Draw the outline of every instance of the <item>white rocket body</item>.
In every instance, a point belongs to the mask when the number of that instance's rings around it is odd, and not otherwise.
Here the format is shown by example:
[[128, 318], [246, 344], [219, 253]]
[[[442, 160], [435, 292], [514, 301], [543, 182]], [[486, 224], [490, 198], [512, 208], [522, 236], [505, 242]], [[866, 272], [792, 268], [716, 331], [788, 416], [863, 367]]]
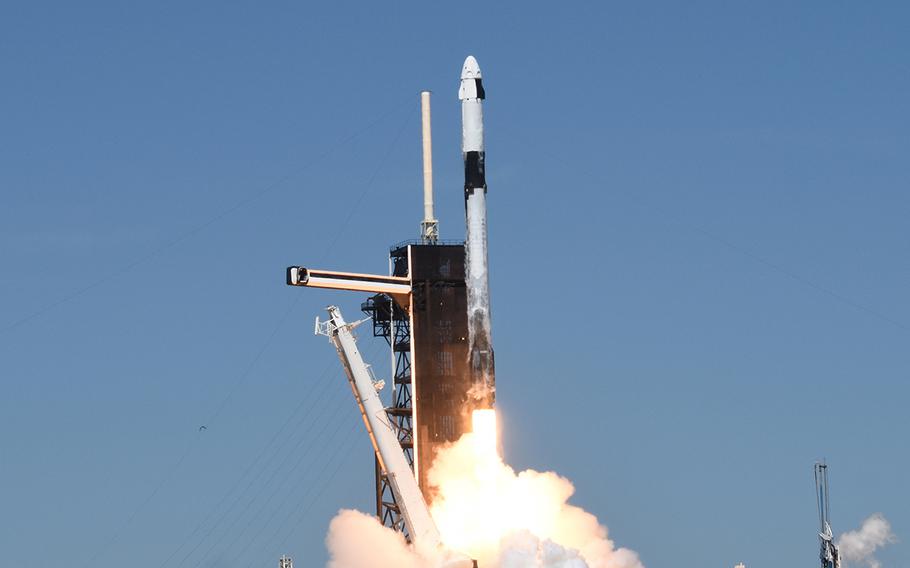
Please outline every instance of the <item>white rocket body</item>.
[[492, 407], [495, 391], [495, 373], [491, 334], [491, 319], [487, 243], [486, 198], [482, 102], [485, 97], [480, 69], [475, 58], [468, 55], [463, 67], [459, 96], [462, 103], [463, 141], [462, 147], [465, 170], [465, 202], [467, 233], [465, 246], [466, 254], [466, 279], [468, 315], [469, 365], [473, 376], [474, 386], [471, 392], [479, 407]]

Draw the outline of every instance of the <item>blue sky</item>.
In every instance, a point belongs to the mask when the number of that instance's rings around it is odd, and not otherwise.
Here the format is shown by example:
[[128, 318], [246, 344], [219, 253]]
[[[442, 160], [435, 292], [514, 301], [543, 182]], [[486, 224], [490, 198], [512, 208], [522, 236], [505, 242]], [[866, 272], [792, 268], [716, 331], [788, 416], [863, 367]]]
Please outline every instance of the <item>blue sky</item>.
[[[17, 567], [70, 566], [159, 568], [271, 566], [285, 552], [305, 566], [322, 564], [325, 527], [338, 507], [371, 508], [372, 457], [330, 344], [311, 335], [312, 320], [330, 302], [355, 316], [361, 296], [287, 288], [282, 271], [289, 263], [383, 272], [389, 244], [416, 236], [421, 213], [418, 90], [433, 90], [436, 198], [443, 238], [463, 237], [458, 76], [465, 55], [475, 54], [484, 72], [494, 333], [505, 452], [514, 466], [556, 470], [576, 482], [576, 503], [599, 515], [618, 544], [638, 550], [646, 565], [796, 567], [817, 562], [812, 462], [824, 456], [830, 463], [835, 530], [854, 529], [866, 515], [881, 510], [905, 542], [910, 534], [910, 490], [907, 485], [910, 384], [910, 257], [908, 16], [904, 3], [736, 2], [465, 5], [301, 3], [31, 3], [0, 7], [0, 417], [0, 565]], [[910, 565], [910, 549], [900, 542], [879, 554], [886, 567]], [[378, 369], [387, 356], [378, 341], [363, 340]]]

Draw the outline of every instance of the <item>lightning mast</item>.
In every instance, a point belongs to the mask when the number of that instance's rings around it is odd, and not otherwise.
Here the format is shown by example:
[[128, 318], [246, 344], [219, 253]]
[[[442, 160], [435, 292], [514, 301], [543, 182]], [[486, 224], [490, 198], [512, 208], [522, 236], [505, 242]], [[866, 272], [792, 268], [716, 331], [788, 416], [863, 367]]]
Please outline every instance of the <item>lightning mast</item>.
[[436, 244], [438, 240], [438, 221], [434, 215], [432, 161], [432, 139], [431, 130], [430, 91], [423, 91], [420, 93], [421, 103], [422, 140], [423, 172], [424, 206], [424, 216], [421, 226], [421, 241], [425, 244]]
[[817, 503], [819, 518], [820, 559], [822, 568], [840, 568], [840, 557], [839, 552], [834, 542], [833, 532], [830, 523], [829, 494], [827, 472], [827, 465], [823, 462], [817, 462], [814, 467]]

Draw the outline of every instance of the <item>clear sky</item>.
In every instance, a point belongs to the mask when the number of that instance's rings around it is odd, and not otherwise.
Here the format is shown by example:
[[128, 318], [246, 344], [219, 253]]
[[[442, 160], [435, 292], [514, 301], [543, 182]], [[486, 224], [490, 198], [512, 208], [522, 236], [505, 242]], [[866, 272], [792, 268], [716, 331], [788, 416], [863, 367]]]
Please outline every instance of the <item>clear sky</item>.
[[[902, 540], [910, 540], [910, 414], [910, 237], [909, 9], [902, 2], [487, 3], [406, 4], [163, 2], [6, 2], [0, 13], [0, 565], [18, 568], [274, 566], [281, 552], [293, 555], [301, 567], [322, 565], [326, 524], [338, 507], [372, 508], [372, 457], [331, 345], [311, 335], [313, 318], [330, 302], [355, 318], [362, 296], [286, 288], [283, 269], [290, 263], [383, 273], [389, 244], [416, 237], [421, 213], [418, 90], [433, 90], [436, 197], [443, 238], [463, 238], [458, 78], [463, 57], [474, 53], [484, 72], [494, 337], [506, 457], [514, 466], [556, 470], [576, 482], [576, 503], [599, 515], [619, 544], [639, 551], [646, 566], [794, 568], [818, 564], [812, 462], [823, 457], [830, 463], [834, 530], [854, 529], [870, 513], [883, 511]], [[909, 545], [900, 542], [879, 554], [886, 567], [910, 566]], [[364, 349], [380, 370], [388, 356], [379, 341], [363, 337]]]

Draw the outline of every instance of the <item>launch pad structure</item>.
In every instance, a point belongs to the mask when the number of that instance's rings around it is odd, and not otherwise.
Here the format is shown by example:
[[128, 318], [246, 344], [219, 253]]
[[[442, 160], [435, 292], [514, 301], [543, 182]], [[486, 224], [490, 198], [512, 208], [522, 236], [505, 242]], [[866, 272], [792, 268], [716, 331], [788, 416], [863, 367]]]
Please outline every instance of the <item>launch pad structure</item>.
[[[440, 241], [432, 243], [417, 241], [400, 243], [390, 249], [391, 277], [311, 270], [303, 267], [289, 267], [287, 273], [289, 285], [377, 292], [360, 305], [362, 310], [372, 322], [373, 336], [384, 338], [390, 346], [393, 360], [393, 373], [391, 403], [385, 410], [397, 433], [398, 441], [407, 458], [427, 502], [432, 503], [433, 491], [427, 475], [440, 446], [457, 440], [471, 429], [470, 393], [473, 383], [468, 367], [468, 328], [464, 246], [461, 242]], [[384, 525], [406, 533], [404, 516], [395, 498], [390, 482], [376, 457], [376, 514]], [[401, 293], [406, 285], [409, 293]]]
[[[432, 490], [426, 476], [440, 446], [457, 440], [471, 428], [468, 396], [471, 386], [470, 376], [467, 372], [467, 300], [464, 277], [464, 247], [462, 242], [438, 241], [431, 244], [418, 241], [401, 243], [391, 248], [390, 257], [393, 275], [410, 277], [409, 309], [402, 308], [391, 296], [380, 294], [370, 297], [360, 308], [373, 319], [373, 336], [385, 338], [391, 347], [394, 359], [392, 404], [386, 411], [397, 427], [400, 444], [408, 457], [420, 487], [428, 502], [432, 502]], [[385, 526], [400, 526], [401, 516], [387, 482], [377, 466], [376, 484], [377, 514]]]
[[[384, 410], [386, 429], [390, 424], [426, 504], [431, 504], [434, 496], [427, 475], [440, 448], [471, 431], [471, 414], [475, 407], [489, 408], [492, 403], [492, 346], [489, 336], [489, 299], [486, 260], [486, 215], [481, 102], [484, 96], [476, 59], [466, 58], [459, 97], [462, 102], [463, 139], [462, 151], [465, 162], [465, 205], [467, 220], [466, 241], [440, 241], [433, 207], [430, 92], [421, 92], [424, 218], [420, 226], [420, 238], [391, 246], [389, 254], [389, 276], [331, 271], [295, 266], [287, 268], [287, 285], [359, 291], [373, 294], [360, 305], [371, 322], [374, 337], [383, 337], [390, 347], [393, 370], [390, 401]], [[408, 535], [407, 512], [396, 497], [396, 482], [390, 478], [374, 436], [376, 513], [382, 524]], [[468, 289], [473, 286], [481, 289], [480, 293]]]
[[[347, 324], [336, 306], [328, 306], [329, 321], [316, 321], [316, 334], [330, 337], [345, 370], [374, 449], [376, 516], [383, 525], [403, 533], [408, 540], [429, 546], [428, 550], [441, 551], [444, 545], [430, 507], [435, 496], [428, 475], [440, 450], [472, 430], [473, 411], [491, 412], [495, 397], [495, 371], [492, 341], [487, 247], [485, 162], [482, 105], [485, 95], [479, 65], [470, 55], [463, 66], [459, 98], [462, 102], [462, 153], [465, 170], [465, 192], [466, 241], [440, 241], [439, 227], [433, 211], [430, 92], [421, 92], [424, 189], [424, 214], [419, 239], [401, 242], [389, 248], [389, 275], [332, 271], [293, 266], [287, 268], [287, 285], [364, 292], [371, 294], [360, 306], [367, 318]], [[818, 461], [814, 467], [819, 523], [820, 562], [822, 568], [841, 568], [841, 556], [831, 528], [827, 464]], [[353, 329], [369, 321], [374, 337], [383, 337], [391, 351], [392, 380], [388, 405], [381, 400], [386, 381], [376, 380], [358, 348]], [[446, 561], [447, 568], [477, 568], [477, 562], [456, 551]], [[279, 568], [292, 568], [291, 559], [282, 555]]]

